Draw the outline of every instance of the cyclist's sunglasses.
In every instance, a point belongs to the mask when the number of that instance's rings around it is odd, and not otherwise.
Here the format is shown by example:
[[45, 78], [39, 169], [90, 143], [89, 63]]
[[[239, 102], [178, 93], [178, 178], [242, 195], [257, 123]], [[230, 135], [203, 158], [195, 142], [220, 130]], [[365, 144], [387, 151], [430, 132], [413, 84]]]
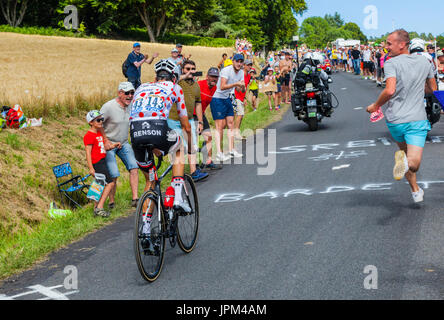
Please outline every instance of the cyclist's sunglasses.
[[129, 92], [125, 92], [125, 95], [134, 95], [135, 91], [127, 91]]

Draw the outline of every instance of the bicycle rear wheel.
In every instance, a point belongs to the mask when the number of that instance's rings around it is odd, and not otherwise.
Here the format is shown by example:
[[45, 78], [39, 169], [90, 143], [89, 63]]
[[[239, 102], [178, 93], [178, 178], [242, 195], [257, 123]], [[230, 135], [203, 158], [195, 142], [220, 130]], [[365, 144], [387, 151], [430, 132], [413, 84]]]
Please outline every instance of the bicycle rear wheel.
[[183, 252], [190, 253], [195, 248], [197, 240], [198, 235], [199, 219], [199, 207], [197, 193], [195, 185], [193, 180], [191, 176], [185, 175], [183, 191], [182, 192], [182, 197], [189, 205], [192, 210], [190, 213], [180, 213], [178, 217], [177, 226], [177, 237], [179, 246]]
[[[163, 267], [165, 246], [165, 227], [164, 216], [158, 204], [158, 195], [152, 191], [147, 191], [140, 199], [136, 210], [134, 236], [134, 251], [138, 268], [143, 278], [149, 282], [154, 282], [159, 276]], [[146, 243], [146, 238], [142, 234], [144, 222], [144, 216], [147, 214], [152, 214], [150, 228], [150, 236], [148, 246]]]

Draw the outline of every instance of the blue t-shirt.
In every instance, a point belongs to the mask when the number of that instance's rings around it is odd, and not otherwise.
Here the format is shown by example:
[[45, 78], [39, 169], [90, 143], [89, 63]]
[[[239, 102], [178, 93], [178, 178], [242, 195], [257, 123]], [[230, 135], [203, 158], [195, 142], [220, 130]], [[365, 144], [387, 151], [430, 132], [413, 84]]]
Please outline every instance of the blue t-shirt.
[[128, 67], [127, 74], [128, 78], [134, 78], [139, 79], [141, 76], [141, 66], [137, 68], [134, 64], [135, 62], [139, 62], [143, 60], [144, 56], [142, 54], [138, 54], [138, 56], [133, 50], [128, 56], [127, 60], [128, 62]]

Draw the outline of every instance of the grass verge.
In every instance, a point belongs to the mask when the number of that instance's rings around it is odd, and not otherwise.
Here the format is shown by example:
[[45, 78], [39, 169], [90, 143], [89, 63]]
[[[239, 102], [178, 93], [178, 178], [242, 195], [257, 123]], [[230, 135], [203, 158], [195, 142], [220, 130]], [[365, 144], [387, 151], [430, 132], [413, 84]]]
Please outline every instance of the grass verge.
[[[112, 212], [111, 217], [106, 219], [93, 216], [91, 203], [78, 210], [73, 210], [73, 214], [65, 218], [51, 219], [43, 212], [39, 213], [42, 217], [38, 219], [29, 218], [23, 213], [23, 220], [11, 221], [14, 228], [0, 227], [0, 279], [4, 279], [12, 275], [23, 271], [31, 267], [37, 262], [43, 261], [48, 254], [65, 246], [111, 223], [121, 217], [129, 216], [133, 211], [130, 206], [131, 195], [128, 176], [120, 160], [119, 169], [122, 174], [118, 181], [118, 187], [116, 197], [116, 207]], [[53, 165], [63, 163], [59, 158], [44, 161], [37, 164], [27, 164], [28, 159], [21, 153], [33, 151], [39, 152], [46, 147], [42, 142], [32, 142], [36, 140], [26, 136], [21, 136], [21, 131], [17, 133], [3, 132], [2, 134], [9, 156], [11, 162], [20, 165], [26, 171], [33, 166], [39, 169], [34, 173], [26, 173], [25, 180], [29, 180], [23, 187], [33, 190], [38, 194], [43, 187], [49, 193], [43, 203], [49, 206], [48, 199], [58, 199], [55, 187], [55, 179], [50, 175], [43, 181], [45, 175], [39, 174], [44, 168], [49, 169]], [[48, 127], [52, 126], [57, 136], [49, 139], [50, 143], [57, 144], [57, 138], [63, 142], [62, 149], [71, 143], [77, 151], [71, 155], [76, 163], [72, 163], [75, 172], [81, 173], [86, 167], [81, 144], [78, 140], [86, 131], [87, 127], [79, 120], [73, 122], [71, 128], [59, 130], [61, 121], [44, 123]], [[252, 108], [248, 104], [241, 130], [248, 129], [254, 130], [266, 127], [272, 123], [281, 119], [290, 106], [286, 105], [279, 111], [269, 111], [266, 99], [261, 93], [258, 111], [252, 113]], [[8, 219], [13, 219], [13, 208], [2, 209], [4, 222], [8, 225]], [[139, 172], [139, 194], [143, 192], [144, 182], [144, 177]], [[163, 190], [171, 180], [171, 173], [163, 180]], [[159, 171], [163, 172], [169, 164], [166, 160]], [[17, 196], [25, 192], [18, 186]], [[39, 206], [31, 207], [31, 210], [38, 210]], [[2, 159], [2, 153], [0, 153], [0, 164], [3, 164]]]

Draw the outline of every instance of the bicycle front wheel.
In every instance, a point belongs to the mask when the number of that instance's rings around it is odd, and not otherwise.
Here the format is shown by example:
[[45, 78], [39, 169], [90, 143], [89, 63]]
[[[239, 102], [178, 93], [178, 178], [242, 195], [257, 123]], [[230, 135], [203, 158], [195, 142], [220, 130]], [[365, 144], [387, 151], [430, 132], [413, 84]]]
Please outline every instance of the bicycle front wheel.
[[186, 253], [190, 253], [195, 248], [197, 240], [198, 235], [199, 219], [199, 207], [197, 193], [195, 185], [193, 180], [190, 175], [185, 175], [183, 191], [182, 192], [182, 198], [187, 202], [191, 209], [191, 213], [180, 213], [178, 217], [177, 226], [178, 244], [182, 251]]
[[[149, 282], [154, 282], [159, 276], [163, 267], [165, 244], [165, 223], [162, 209], [158, 204], [158, 195], [152, 191], [147, 191], [140, 199], [136, 210], [134, 236], [134, 251], [138, 268], [143, 278]], [[147, 217], [151, 217], [151, 222], [149, 228], [150, 229], [144, 228], [144, 222]]]

